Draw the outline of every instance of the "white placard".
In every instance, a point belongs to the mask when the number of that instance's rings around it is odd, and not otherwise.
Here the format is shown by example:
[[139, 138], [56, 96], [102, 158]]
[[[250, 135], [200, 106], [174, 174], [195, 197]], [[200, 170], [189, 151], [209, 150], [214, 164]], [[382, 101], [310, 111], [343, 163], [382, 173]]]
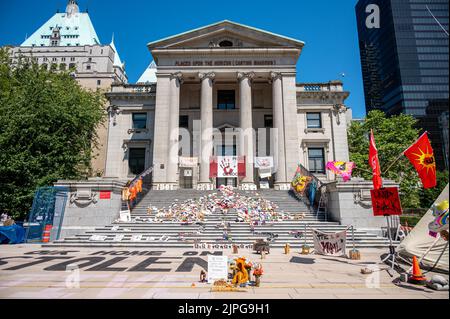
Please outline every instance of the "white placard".
[[255, 162], [254, 166], [255, 168], [264, 169], [269, 169], [273, 167], [274, 167], [273, 161], [273, 157], [256, 157], [254, 158]]
[[268, 189], [270, 188], [269, 183], [268, 181], [261, 181], [260, 184], [260, 189]]
[[208, 283], [214, 283], [214, 281], [224, 279], [222, 280], [227, 280], [228, 278], [228, 257], [226, 256], [218, 256], [208, 255], [208, 270], [207, 275]]
[[127, 222], [131, 221], [131, 212], [128, 210], [124, 211], [120, 211], [120, 221], [123, 222]]

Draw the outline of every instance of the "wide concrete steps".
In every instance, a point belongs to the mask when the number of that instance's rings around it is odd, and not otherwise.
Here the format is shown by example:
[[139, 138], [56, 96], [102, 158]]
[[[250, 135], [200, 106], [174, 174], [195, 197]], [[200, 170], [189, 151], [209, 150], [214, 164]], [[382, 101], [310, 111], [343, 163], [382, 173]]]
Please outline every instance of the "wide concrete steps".
[[[208, 245], [212, 248], [228, 247], [233, 244], [242, 245], [251, 245], [258, 238], [268, 239], [272, 233], [276, 237], [271, 239], [270, 247], [281, 248], [288, 242], [293, 248], [300, 248], [304, 243], [313, 246], [312, 228], [327, 233], [333, 233], [345, 230], [348, 227], [337, 222], [324, 221], [324, 214], [317, 215], [313, 212], [302, 202], [285, 191], [264, 190], [256, 192], [252, 191], [237, 191], [242, 195], [251, 197], [260, 196], [275, 203], [281, 211], [297, 216], [301, 213], [305, 218], [268, 222], [263, 225], [255, 226], [253, 232], [248, 223], [236, 222], [237, 212], [231, 208], [226, 215], [218, 211], [206, 216], [200, 227], [199, 223], [187, 225], [167, 220], [160, 222], [154, 222], [155, 212], [147, 212], [147, 207], [167, 208], [176, 201], [182, 202], [186, 200], [197, 198], [217, 192], [209, 191], [184, 190], [172, 191], [156, 191], [152, 190], [147, 195], [132, 212], [132, 222], [122, 223], [115, 223], [75, 236], [65, 238], [42, 246], [49, 247], [131, 247], [154, 248], [193, 248], [195, 244]], [[387, 247], [389, 243], [387, 239], [355, 229], [353, 238], [350, 230], [347, 234], [347, 246], [361, 248], [376, 248]], [[229, 223], [228, 234], [230, 240], [223, 240], [223, 228], [217, 226], [222, 222]], [[295, 238], [293, 232], [301, 232], [302, 236]], [[99, 235], [103, 238], [98, 241]]]

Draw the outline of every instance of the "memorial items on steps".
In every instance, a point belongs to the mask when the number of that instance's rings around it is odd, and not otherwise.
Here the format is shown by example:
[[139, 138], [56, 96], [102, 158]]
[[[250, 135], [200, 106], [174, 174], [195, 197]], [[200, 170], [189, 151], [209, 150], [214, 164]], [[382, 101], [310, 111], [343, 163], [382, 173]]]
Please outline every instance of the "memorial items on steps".
[[287, 213], [280, 211], [277, 205], [270, 201], [264, 199], [259, 196], [251, 197], [242, 195], [234, 191], [233, 187], [229, 186], [221, 186], [218, 193], [215, 193], [195, 199], [191, 199], [181, 202], [177, 200], [167, 208], [157, 209], [148, 207], [148, 214], [154, 213], [155, 215], [153, 222], [161, 222], [166, 221], [179, 222], [185, 225], [188, 225], [193, 223], [206, 221], [209, 215], [218, 210], [225, 212], [233, 209], [237, 214], [237, 222], [246, 222], [252, 225], [264, 225], [271, 222], [287, 220], [292, 220], [294, 217]]
[[251, 265], [248, 264], [245, 257], [241, 257], [236, 259], [236, 273], [233, 278], [232, 280], [232, 284], [236, 286], [244, 286], [248, 283], [249, 279], [248, 268], [250, 267], [251, 269]]

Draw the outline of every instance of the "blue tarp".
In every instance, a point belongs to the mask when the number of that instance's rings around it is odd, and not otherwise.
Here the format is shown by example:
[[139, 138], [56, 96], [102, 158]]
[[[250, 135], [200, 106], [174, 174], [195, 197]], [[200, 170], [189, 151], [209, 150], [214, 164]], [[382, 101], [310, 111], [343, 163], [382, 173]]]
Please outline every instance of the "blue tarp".
[[23, 243], [25, 240], [25, 229], [22, 227], [18, 225], [15, 224], [11, 226], [1, 226], [0, 229], [0, 244], [16, 244]]

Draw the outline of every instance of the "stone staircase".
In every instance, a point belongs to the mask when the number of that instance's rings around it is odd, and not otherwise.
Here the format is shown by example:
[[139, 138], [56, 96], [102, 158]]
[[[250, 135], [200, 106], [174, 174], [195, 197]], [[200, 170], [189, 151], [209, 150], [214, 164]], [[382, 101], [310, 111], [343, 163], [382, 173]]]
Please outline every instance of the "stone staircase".
[[[159, 248], [168, 247], [193, 248], [195, 243], [210, 245], [252, 244], [256, 239], [271, 237], [267, 233], [278, 235], [271, 242], [270, 247], [275, 248], [282, 248], [287, 242], [294, 248], [299, 248], [305, 243], [313, 247], [312, 228], [325, 232], [336, 232], [344, 230], [348, 227], [335, 222], [324, 221], [323, 213], [316, 216], [315, 212], [310, 212], [306, 205], [286, 191], [267, 190], [251, 191], [237, 191], [243, 195], [254, 197], [257, 193], [264, 198], [273, 202], [278, 205], [281, 211], [295, 214], [304, 212], [305, 216], [302, 220], [292, 220], [269, 223], [254, 227], [253, 233], [248, 223], [236, 222], [237, 212], [230, 209], [226, 215], [219, 212], [207, 216], [202, 229], [199, 224], [183, 225], [178, 222], [167, 221], [161, 222], [149, 222], [148, 219], [155, 217], [153, 213], [149, 215], [146, 207], [153, 206], [160, 208], [167, 207], [176, 200], [181, 201], [200, 197], [217, 191], [181, 190], [173, 191], [163, 191], [151, 190], [132, 212], [132, 222], [124, 223], [116, 223], [75, 236], [66, 238], [42, 246], [45, 247], [128, 247]], [[379, 248], [388, 246], [388, 239], [361, 231], [355, 230], [354, 235], [355, 247], [360, 248]], [[232, 239], [223, 240], [223, 228], [216, 227], [223, 221], [230, 223], [228, 234]], [[352, 248], [351, 231], [347, 231], [347, 247]], [[93, 235], [107, 236], [105, 240], [99, 241], [90, 240]], [[292, 233], [296, 231], [302, 232], [307, 235], [296, 239]]]

